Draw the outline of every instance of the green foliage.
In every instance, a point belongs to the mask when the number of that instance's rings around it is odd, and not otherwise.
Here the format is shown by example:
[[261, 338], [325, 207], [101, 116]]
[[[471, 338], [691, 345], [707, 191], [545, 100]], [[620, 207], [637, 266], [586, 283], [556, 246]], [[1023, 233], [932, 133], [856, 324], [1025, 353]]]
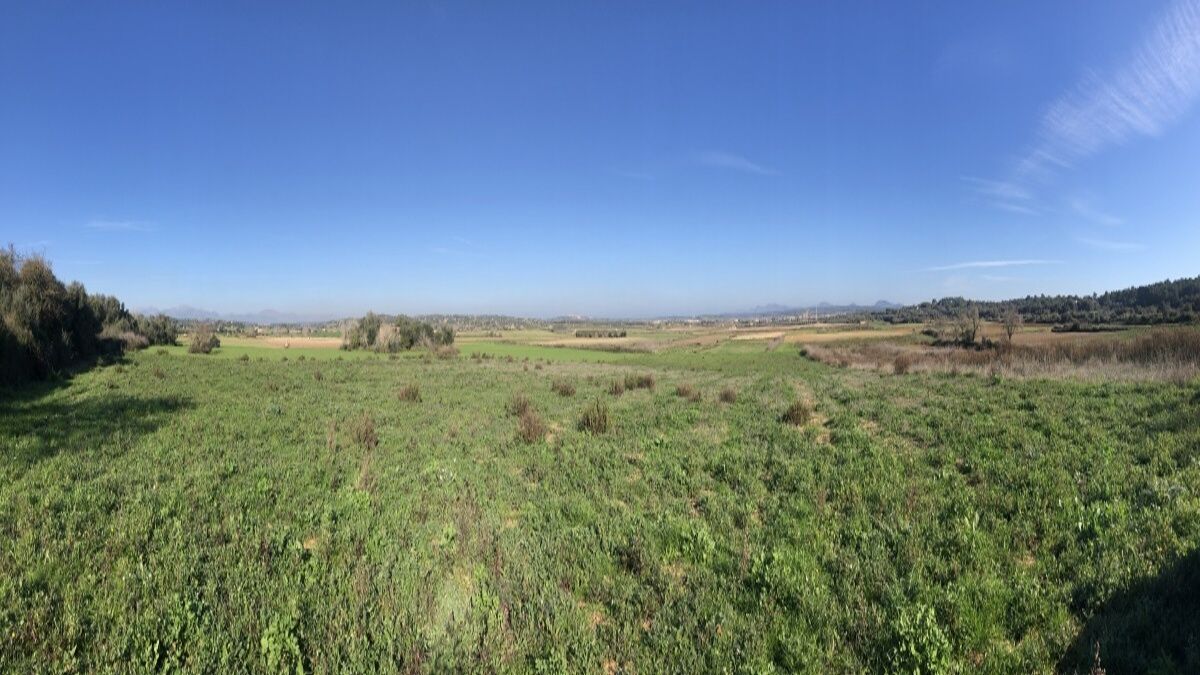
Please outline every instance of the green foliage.
[[1132, 324], [1187, 323], [1200, 320], [1200, 276], [1162, 282], [1089, 296], [1033, 296], [1001, 302], [973, 302], [960, 297], [944, 298], [911, 306], [876, 313], [877, 318], [894, 323], [919, 323], [957, 317], [973, 306], [977, 307], [981, 318], [1002, 323], [1006, 315], [1014, 312], [1027, 322], [1081, 326], [1104, 324]]
[[369, 311], [364, 318], [358, 321], [344, 332], [342, 348], [346, 350], [371, 349], [378, 352], [395, 353], [410, 350], [417, 347], [425, 347], [436, 353], [441, 359], [457, 353], [446, 349], [454, 343], [454, 331], [450, 326], [435, 327], [430, 324], [401, 315], [395, 318], [394, 323], [385, 323], [384, 318]]
[[[183, 346], [131, 353], [121, 364], [3, 393], [0, 405], [0, 672], [381, 672], [958, 672], [1087, 672], [1099, 641], [1108, 672], [1197, 672], [1200, 583], [1200, 385], [941, 376], [916, 370], [904, 377], [840, 368], [740, 342], [705, 350], [623, 354], [504, 344], [471, 348], [552, 362], [545, 370], [576, 385], [578, 398], [557, 397], [541, 372], [495, 361], [385, 359], [370, 352], [300, 352], [228, 345], [206, 358], [189, 358]], [[779, 424], [780, 407], [798, 397], [821, 403], [802, 430]], [[652, 374], [660, 386], [609, 397], [608, 384], [632, 372]], [[706, 391], [737, 390], [736, 406], [674, 397], [683, 383]], [[606, 401], [607, 432], [580, 429], [581, 402]], [[542, 426], [526, 436], [507, 408], [520, 391]], [[395, 391], [418, 382], [425, 405], [398, 404]]]
[[221, 343], [218, 336], [208, 324], [201, 324], [191, 335], [188, 349], [189, 353], [200, 354], [209, 354], [215, 349], [219, 348]]
[[889, 656], [890, 672], [917, 675], [937, 675], [951, 671], [950, 653], [951, 649], [950, 641], [938, 623], [933, 608], [920, 604], [901, 607], [894, 620], [893, 628], [895, 641]]
[[136, 316], [136, 324], [137, 332], [146, 337], [150, 345], [175, 345], [178, 337], [178, 329], [174, 320], [162, 314], [151, 317], [141, 316]]
[[13, 385], [31, 380], [52, 378], [71, 366], [94, 357], [117, 355], [124, 349], [135, 349], [145, 346], [145, 340], [135, 334], [131, 317], [120, 302], [109, 296], [89, 295], [83, 285], [76, 282], [66, 286], [56, 278], [48, 262], [38, 255], [23, 257], [11, 246], [0, 251], [0, 385]]

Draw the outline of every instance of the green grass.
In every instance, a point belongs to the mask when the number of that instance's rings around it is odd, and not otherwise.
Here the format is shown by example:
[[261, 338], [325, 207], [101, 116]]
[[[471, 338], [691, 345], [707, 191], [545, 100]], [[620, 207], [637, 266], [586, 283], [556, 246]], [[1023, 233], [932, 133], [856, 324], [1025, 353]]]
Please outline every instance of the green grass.
[[[0, 672], [293, 671], [716, 672], [1086, 672], [1097, 639], [1108, 672], [1197, 672], [1200, 660], [1200, 387], [886, 375], [829, 368], [799, 357], [794, 347], [728, 343], [712, 349], [631, 354], [474, 342], [449, 361], [320, 350], [224, 347], [209, 357], [148, 350], [66, 381], [10, 392], [0, 405]], [[521, 391], [547, 425], [547, 437], [527, 445], [507, 407]], [[628, 373], [654, 373], [658, 386], [608, 396], [609, 382]], [[580, 431], [579, 416], [599, 398], [609, 410], [607, 433]], [[813, 418], [800, 428], [779, 421], [788, 404], [800, 398], [813, 402]], [[353, 441], [365, 417], [375, 427], [377, 448]], [[550, 390], [555, 377], [574, 383], [578, 395], [564, 399]], [[699, 404], [674, 395], [681, 383], [702, 391]], [[421, 402], [397, 399], [407, 384], [419, 384]], [[717, 401], [725, 385], [738, 389], [735, 404]], [[484, 350], [516, 361], [469, 359]]]

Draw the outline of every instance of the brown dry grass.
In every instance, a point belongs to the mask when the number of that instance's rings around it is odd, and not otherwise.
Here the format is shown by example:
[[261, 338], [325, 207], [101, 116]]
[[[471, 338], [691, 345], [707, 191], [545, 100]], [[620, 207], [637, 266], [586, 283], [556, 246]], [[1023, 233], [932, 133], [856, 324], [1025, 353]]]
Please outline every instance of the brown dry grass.
[[545, 425], [536, 411], [530, 407], [523, 410], [518, 417], [517, 437], [526, 443], [532, 443], [544, 438], [547, 430]]
[[987, 348], [965, 348], [949, 346], [911, 345], [878, 342], [837, 345], [806, 345], [806, 353], [811, 358], [830, 365], [904, 374], [910, 372], [968, 372], [1016, 377], [1064, 377], [1090, 379], [1189, 381], [1200, 374], [1200, 328], [1170, 327], [1141, 332], [1131, 336], [1118, 333], [1025, 333], [1018, 335], [1011, 346], [1003, 343]]

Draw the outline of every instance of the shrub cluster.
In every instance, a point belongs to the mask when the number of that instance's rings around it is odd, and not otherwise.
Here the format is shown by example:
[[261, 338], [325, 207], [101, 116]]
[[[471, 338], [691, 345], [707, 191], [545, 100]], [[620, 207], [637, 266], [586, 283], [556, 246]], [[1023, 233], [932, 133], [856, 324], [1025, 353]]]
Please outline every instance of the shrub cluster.
[[168, 344], [174, 341], [174, 323], [166, 317], [146, 318], [132, 315], [119, 300], [111, 296], [89, 294], [81, 283], [76, 282], [66, 285], [56, 278], [49, 263], [39, 255], [21, 256], [11, 245], [0, 251], [0, 386], [53, 377], [72, 364], [99, 356], [118, 355], [122, 350], [143, 348], [149, 344]]
[[454, 344], [454, 330], [448, 326], [436, 328], [431, 324], [404, 316], [398, 316], [392, 323], [385, 323], [382, 316], [369, 312], [365, 316], [344, 332], [342, 349], [349, 350], [366, 349], [381, 352], [393, 353], [410, 350], [418, 346], [425, 347], [437, 352], [439, 358], [447, 358], [457, 354], [457, 350], [451, 353], [439, 349]]
[[649, 389], [654, 389], [655, 385], [655, 377], [651, 374], [642, 374], [638, 375], [632, 374], [625, 375], [624, 384], [625, 389], [636, 389], [640, 388]]
[[215, 349], [220, 347], [220, 341], [218, 337], [211, 327], [206, 324], [201, 324], [191, 335], [189, 347], [188, 349], [189, 353], [208, 354]]

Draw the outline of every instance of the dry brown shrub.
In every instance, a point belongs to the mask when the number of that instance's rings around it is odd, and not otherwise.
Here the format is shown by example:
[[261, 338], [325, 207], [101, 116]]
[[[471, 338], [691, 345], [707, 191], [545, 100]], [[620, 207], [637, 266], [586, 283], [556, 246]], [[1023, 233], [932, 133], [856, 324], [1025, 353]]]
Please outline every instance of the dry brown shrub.
[[525, 410], [519, 415], [517, 433], [518, 437], [525, 443], [532, 443], [544, 438], [546, 431], [546, 427], [537, 413], [531, 408]]
[[736, 402], [737, 398], [737, 392], [732, 386], [724, 386], [719, 394], [719, 399], [721, 402], [731, 404]]
[[621, 396], [625, 391], [625, 385], [623, 381], [619, 380], [615, 380], [610, 383], [608, 390], [609, 394], [616, 396]]
[[797, 426], [802, 426], [808, 422], [812, 417], [813, 411], [811, 405], [802, 400], [796, 400], [790, 405], [782, 415], [781, 420], [786, 423]]
[[698, 402], [701, 400], [702, 396], [701, 392], [691, 384], [685, 384], [676, 385], [675, 391], [675, 395], [679, 397], [684, 398], [692, 402]]
[[574, 385], [565, 380], [557, 379], [552, 382], [551, 387], [552, 391], [563, 397], [572, 397], [576, 392]]
[[604, 434], [609, 428], [610, 424], [608, 408], [601, 399], [596, 399], [584, 409], [578, 424], [580, 430], [595, 434]]
[[419, 385], [413, 384], [408, 384], [399, 389], [397, 393], [397, 396], [400, 401], [411, 402], [422, 402]]
[[507, 412], [511, 415], [521, 417], [533, 409], [532, 401], [525, 393], [517, 393], [512, 395], [507, 405]]
[[378, 445], [379, 441], [374, 422], [369, 414], [365, 413], [352, 424], [352, 437], [355, 443], [362, 446], [365, 450], [370, 451], [374, 450]]

